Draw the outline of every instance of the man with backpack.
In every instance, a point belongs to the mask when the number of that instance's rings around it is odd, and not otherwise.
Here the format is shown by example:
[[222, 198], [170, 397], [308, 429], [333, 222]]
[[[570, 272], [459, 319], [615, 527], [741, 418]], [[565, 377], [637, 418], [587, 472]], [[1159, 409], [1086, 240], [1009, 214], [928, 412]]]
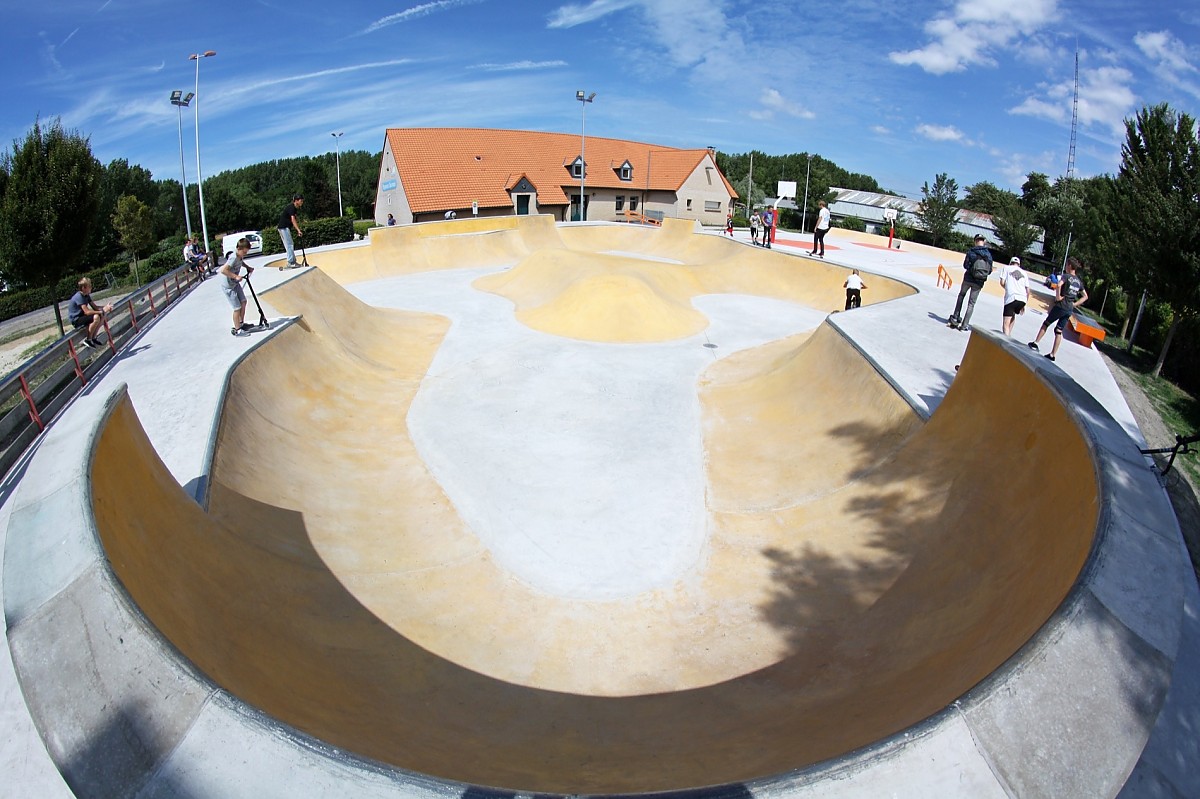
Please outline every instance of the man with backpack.
[[[990, 276], [993, 268], [992, 254], [986, 246], [984, 235], [975, 235], [974, 245], [966, 254], [964, 261], [964, 273], [955, 309], [948, 321], [948, 327], [964, 331], [969, 330], [969, 323], [980, 291]], [[965, 316], [960, 317], [964, 298], [970, 292]]]
[[1029, 348], [1039, 352], [1038, 344], [1051, 324], [1055, 324], [1055, 337], [1051, 352], [1044, 357], [1054, 362], [1067, 323], [1076, 307], [1084, 304], [1089, 297], [1084, 286], [1077, 274], [1080, 264], [1076, 258], [1072, 257], [1067, 260], [1066, 271], [1055, 287], [1055, 301], [1034, 340], [1028, 343]]

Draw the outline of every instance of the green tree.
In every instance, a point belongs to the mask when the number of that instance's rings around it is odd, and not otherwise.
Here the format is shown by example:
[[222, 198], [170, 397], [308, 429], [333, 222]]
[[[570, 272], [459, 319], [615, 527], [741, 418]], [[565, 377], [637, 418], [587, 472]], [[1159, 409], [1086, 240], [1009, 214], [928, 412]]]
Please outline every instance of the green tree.
[[154, 231], [154, 210], [148, 205], [132, 195], [123, 195], [118, 199], [116, 211], [111, 218], [112, 224], [122, 244], [133, 258], [133, 268], [135, 276], [140, 284], [138, 265], [139, 256], [146, 253], [155, 242]]
[[0, 170], [6, 173], [3, 196], [0, 200], [0, 257], [6, 281], [18, 287], [51, 285], [77, 269], [83, 257], [83, 247], [96, 221], [97, 191], [103, 169], [92, 155], [88, 139], [77, 133], [64, 131], [59, 120], [55, 120], [46, 130], [37, 121], [22, 143], [15, 142], [12, 155], [5, 155]]
[[1050, 195], [1051, 187], [1048, 176], [1044, 173], [1032, 172], [1027, 175], [1027, 179], [1022, 188], [1021, 202], [1027, 208], [1032, 211], [1036, 209], [1043, 199]]
[[1041, 199], [1034, 211], [1034, 220], [1045, 230], [1044, 247], [1044, 257], [1053, 262], [1062, 262], [1068, 253], [1068, 241], [1074, 246], [1076, 225], [1083, 219], [1083, 192], [1079, 179], [1062, 177], [1056, 180], [1049, 193]]
[[917, 219], [922, 227], [929, 235], [933, 246], [941, 246], [943, 242], [948, 241], [953, 230], [958, 209], [957, 200], [958, 187], [956, 181], [945, 173], [941, 173], [936, 176], [932, 190], [927, 182], [923, 184], [922, 191], [923, 198], [916, 214]]
[[1018, 200], [1017, 195], [1010, 191], [1002, 189], [987, 181], [981, 181], [965, 189], [965, 195], [960, 205], [964, 208], [980, 213], [991, 215], [996, 215]]
[[[99, 189], [98, 220], [110, 220], [117, 211], [117, 203], [122, 196], [134, 196], [145, 204], [153, 207], [158, 199], [159, 187], [148, 170], [138, 165], [130, 165], [127, 159], [115, 159], [102, 169]], [[100, 223], [94, 226], [85, 248], [84, 262], [91, 264], [101, 264], [110, 261], [119, 254], [122, 246], [112, 225]]]
[[1165, 103], [1141, 110], [1134, 119], [1126, 119], [1126, 140], [1122, 148], [1122, 162], [1116, 182], [1117, 217], [1122, 223], [1115, 238], [1122, 257], [1135, 278], [1143, 277], [1151, 294], [1171, 307], [1172, 320], [1152, 374], [1159, 375], [1180, 321], [1200, 315], [1200, 189], [1200, 147], [1192, 117], [1174, 111]]
[[1014, 256], [1023, 257], [1038, 236], [1039, 231], [1032, 223], [1032, 212], [1021, 203], [1014, 194], [1006, 204], [992, 213], [992, 220], [998, 237], [1003, 245], [1001, 254], [1005, 260]]

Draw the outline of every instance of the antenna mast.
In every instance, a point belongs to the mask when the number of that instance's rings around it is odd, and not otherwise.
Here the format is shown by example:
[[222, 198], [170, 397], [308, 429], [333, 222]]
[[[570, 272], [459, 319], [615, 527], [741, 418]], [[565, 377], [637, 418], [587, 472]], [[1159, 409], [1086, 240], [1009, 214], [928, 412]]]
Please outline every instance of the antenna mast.
[[1072, 179], [1075, 165], [1078, 112], [1079, 86], [1079, 56], [1077, 43], [1075, 54], [1073, 104], [1070, 141], [1069, 152], [1066, 173], [1067, 179]]

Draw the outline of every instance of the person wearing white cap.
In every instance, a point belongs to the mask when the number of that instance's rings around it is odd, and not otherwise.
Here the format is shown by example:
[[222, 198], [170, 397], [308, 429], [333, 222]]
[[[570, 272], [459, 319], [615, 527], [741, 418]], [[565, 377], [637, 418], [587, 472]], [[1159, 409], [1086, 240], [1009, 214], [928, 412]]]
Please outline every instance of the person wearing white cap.
[[1016, 315], [1023, 314], [1028, 301], [1028, 284], [1025, 275], [1020, 267], [1020, 259], [1014, 256], [1010, 261], [1008, 267], [1003, 276], [1002, 281], [1004, 288], [1004, 303], [1002, 325], [1002, 330], [1005, 335], [1011, 335]]

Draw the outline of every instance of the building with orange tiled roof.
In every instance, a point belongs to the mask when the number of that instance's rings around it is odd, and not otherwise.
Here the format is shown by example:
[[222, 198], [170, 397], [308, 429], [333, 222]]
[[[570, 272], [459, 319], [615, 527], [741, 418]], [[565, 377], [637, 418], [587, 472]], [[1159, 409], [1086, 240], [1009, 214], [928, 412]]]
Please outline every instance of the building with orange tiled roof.
[[720, 171], [711, 150], [671, 148], [653, 144], [590, 136], [584, 141], [576, 134], [469, 128], [399, 128], [386, 131], [375, 209], [376, 222], [382, 225], [391, 213], [400, 224], [444, 219], [451, 210], [459, 217], [547, 213], [564, 222], [579, 219], [580, 173], [585, 155], [584, 190], [584, 219], [591, 221], [627, 221], [644, 216], [651, 218], [673, 217], [697, 220], [705, 224], [723, 225], [737, 193]]

